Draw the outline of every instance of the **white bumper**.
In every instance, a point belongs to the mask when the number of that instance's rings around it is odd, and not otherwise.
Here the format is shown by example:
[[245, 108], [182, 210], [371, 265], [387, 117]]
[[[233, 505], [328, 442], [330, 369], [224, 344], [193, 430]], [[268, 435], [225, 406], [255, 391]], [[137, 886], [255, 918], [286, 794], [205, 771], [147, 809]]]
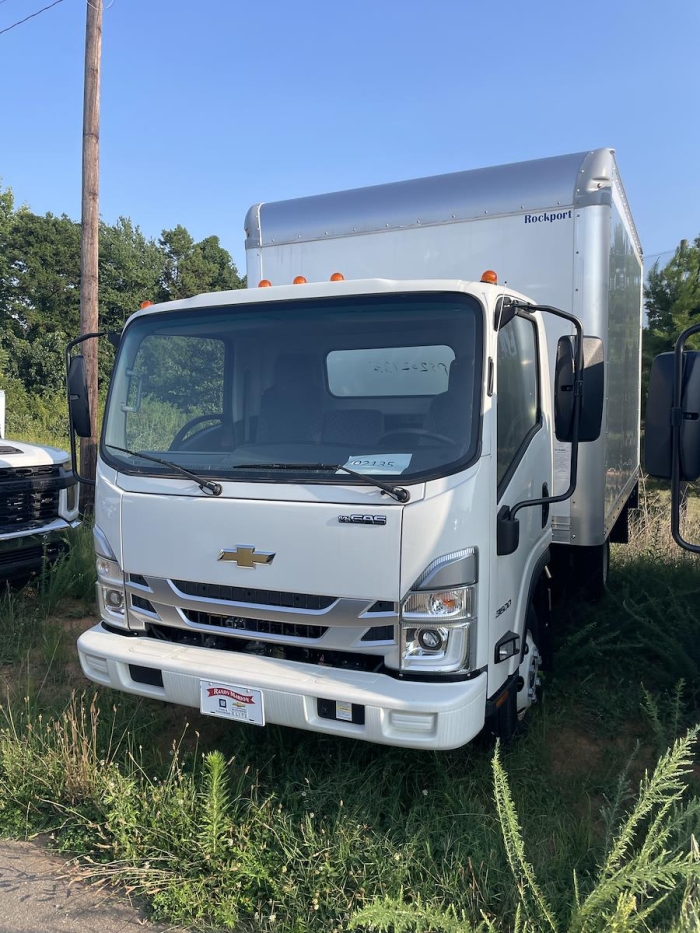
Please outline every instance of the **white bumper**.
[[[400, 681], [387, 675], [334, 669], [220, 650], [184, 646], [149, 638], [115, 635], [98, 625], [79, 636], [78, 649], [83, 671], [89, 679], [118, 690], [188, 706], [200, 708], [200, 679], [254, 688], [262, 691], [266, 722], [313, 731], [346, 736], [381, 744], [431, 749], [449, 749], [464, 745], [480, 732], [484, 724], [486, 697], [486, 673], [468, 681], [438, 684]], [[319, 698], [357, 704], [365, 708], [365, 721], [363, 725], [319, 717], [317, 702]], [[131, 675], [129, 665], [160, 670], [164, 686], [155, 686], [135, 681]]]

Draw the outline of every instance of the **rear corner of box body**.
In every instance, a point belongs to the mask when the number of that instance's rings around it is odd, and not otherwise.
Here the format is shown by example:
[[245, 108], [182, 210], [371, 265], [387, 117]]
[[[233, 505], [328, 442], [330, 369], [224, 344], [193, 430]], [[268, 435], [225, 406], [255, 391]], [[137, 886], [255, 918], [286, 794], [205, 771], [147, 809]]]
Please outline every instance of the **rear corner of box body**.
[[609, 203], [577, 208], [574, 263], [574, 313], [582, 320], [584, 335], [602, 338], [605, 372], [605, 397], [600, 438], [580, 445], [577, 489], [570, 502], [570, 544], [586, 546], [600, 545], [607, 539], [638, 478], [639, 462], [641, 297], [641, 260], [638, 241], [626, 203], [619, 195], [620, 188], [613, 183]]

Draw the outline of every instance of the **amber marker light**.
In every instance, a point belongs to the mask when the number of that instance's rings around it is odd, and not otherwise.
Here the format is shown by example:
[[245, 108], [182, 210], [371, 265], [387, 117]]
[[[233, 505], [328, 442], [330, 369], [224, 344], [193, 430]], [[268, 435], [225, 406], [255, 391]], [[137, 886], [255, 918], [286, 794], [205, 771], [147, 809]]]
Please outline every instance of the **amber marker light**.
[[344, 277], [342, 273], [336, 272], [334, 272], [330, 277], [330, 281], [334, 282], [339, 281], [344, 281]]
[[154, 302], [150, 300], [146, 300], [141, 302], [140, 307], [142, 309], [152, 306]]
[[299, 275], [300, 276], [296, 276], [293, 280], [293, 284], [297, 285], [300, 284], [305, 284], [307, 283], [307, 279], [303, 276]]
[[260, 288], [265, 287], [271, 287], [272, 283], [268, 280], [266, 279], [262, 279], [258, 284], [259, 289]]
[[483, 283], [494, 284], [498, 284], [498, 280], [497, 273], [492, 270], [487, 270], [482, 273], [481, 282]]

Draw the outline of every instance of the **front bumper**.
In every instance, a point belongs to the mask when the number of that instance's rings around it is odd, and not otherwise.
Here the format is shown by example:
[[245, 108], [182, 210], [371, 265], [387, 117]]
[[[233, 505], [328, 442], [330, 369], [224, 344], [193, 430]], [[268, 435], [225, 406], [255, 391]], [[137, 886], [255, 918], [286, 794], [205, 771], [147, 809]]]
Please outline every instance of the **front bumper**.
[[68, 522], [62, 519], [58, 519], [40, 530], [15, 532], [0, 539], [0, 580], [11, 580], [25, 576], [41, 569], [45, 561], [51, 562], [61, 556], [69, 547], [67, 533], [79, 526], [81, 521]]
[[[448, 749], [463, 746], [483, 729], [486, 703], [486, 673], [469, 680], [453, 683], [430, 683], [406, 682], [381, 674], [343, 670], [207, 648], [185, 646], [144, 637], [130, 637], [111, 633], [99, 624], [79, 636], [78, 650], [83, 671], [90, 680], [118, 690], [199, 709], [201, 678], [262, 690], [266, 722], [312, 731], [351, 737], [379, 744], [430, 749]], [[364, 706], [365, 720], [363, 725], [319, 717], [318, 698]], [[133, 680], [129, 665], [161, 671], [163, 687]]]

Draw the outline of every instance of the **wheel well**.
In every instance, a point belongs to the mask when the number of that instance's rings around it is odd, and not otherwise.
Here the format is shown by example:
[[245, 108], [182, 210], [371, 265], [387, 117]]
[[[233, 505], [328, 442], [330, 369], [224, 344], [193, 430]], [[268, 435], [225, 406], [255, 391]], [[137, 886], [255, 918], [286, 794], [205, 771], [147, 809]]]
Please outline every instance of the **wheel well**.
[[551, 642], [552, 610], [551, 577], [548, 568], [550, 555], [548, 551], [539, 562], [531, 581], [528, 596], [524, 630], [522, 634], [521, 659], [524, 653], [526, 631], [528, 626], [528, 620], [534, 612], [537, 633], [537, 646], [542, 657], [542, 670], [551, 671], [552, 667], [552, 646]]

